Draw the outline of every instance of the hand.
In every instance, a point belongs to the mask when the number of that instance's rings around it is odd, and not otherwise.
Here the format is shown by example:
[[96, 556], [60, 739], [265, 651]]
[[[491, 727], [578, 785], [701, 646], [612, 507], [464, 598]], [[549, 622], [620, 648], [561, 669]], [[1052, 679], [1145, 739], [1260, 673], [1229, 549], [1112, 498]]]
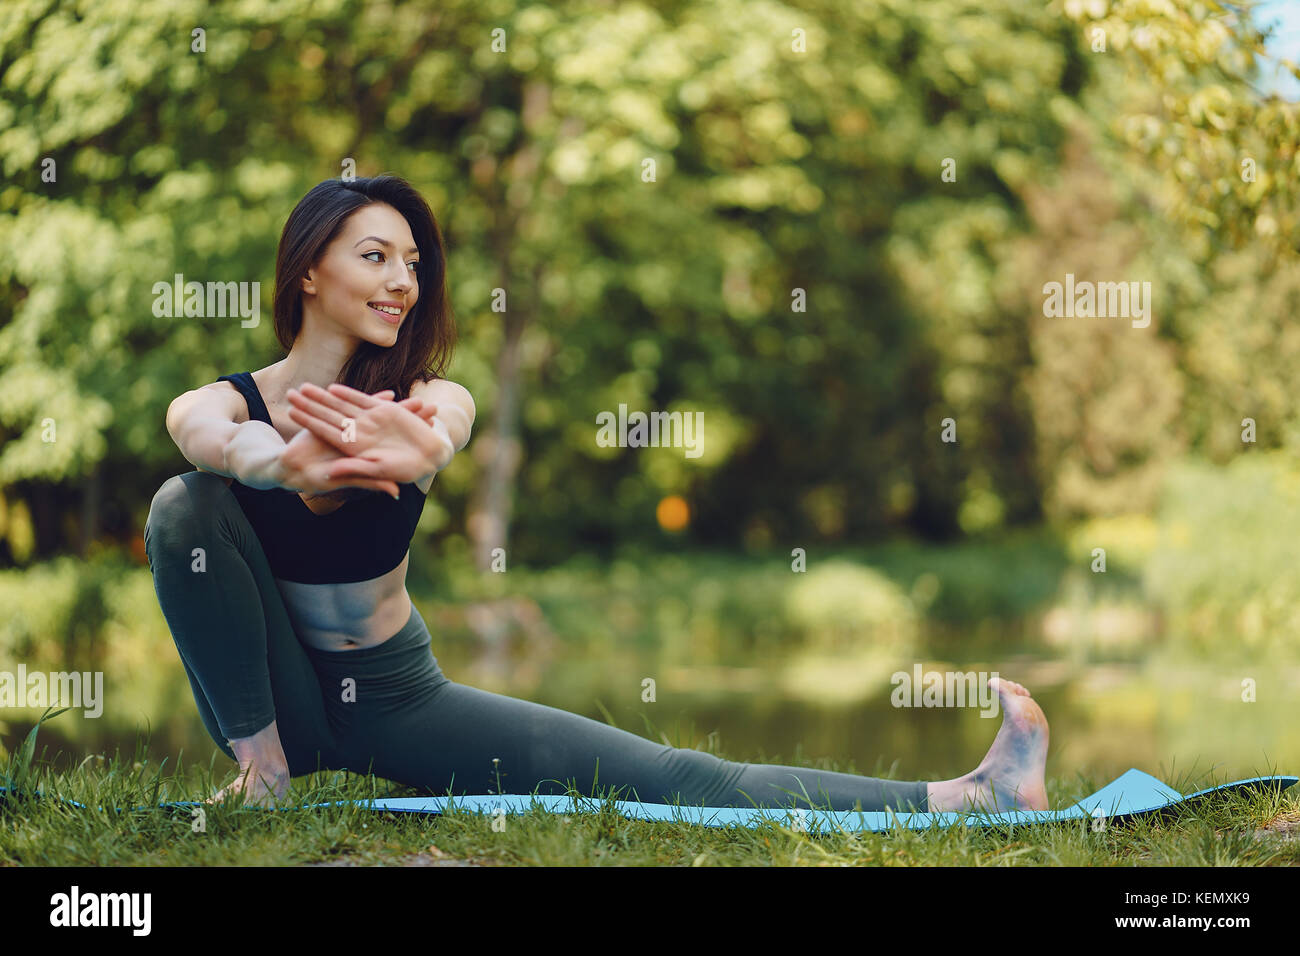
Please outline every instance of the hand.
[[[346, 456], [318, 437], [309, 428], [303, 428], [287, 442], [279, 457], [280, 472], [277, 483], [288, 490], [314, 495], [326, 493], [344, 487], [359, 487], [378, 490], [395, 497], [401, 494], [396, 482], [382, 477], [360, 477], [347, 469], [342, 469], [340, 474], [333, 473]], [[390, 389], [375, 394], [377, 399], [394, 397]]]
[[300, 390], [290, 389], [291, 419], [347, 456], [335, 463], [328, 477], [350, 474], [373, 478], [387, 478], [399, 482], [412, 482], [444, 468], [456, 452], [445, 427], [437, 427], [437, 405], [412, 397], [398, 403], [382, 400], [334, 382], [327, 391], [309, 383]]

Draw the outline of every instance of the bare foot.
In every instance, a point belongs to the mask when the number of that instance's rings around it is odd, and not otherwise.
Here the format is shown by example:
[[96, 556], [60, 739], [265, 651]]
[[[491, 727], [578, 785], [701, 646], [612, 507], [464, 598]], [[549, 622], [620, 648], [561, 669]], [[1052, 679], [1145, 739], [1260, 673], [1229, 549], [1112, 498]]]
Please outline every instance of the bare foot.
[[989, 812], [1001, 812], [1009, 810], [1046, 810], [1048, 806], [1044, 782], [1045, 764], [1049, 738], [1048, 723], [1041, 709], [1022, 685], [1002, 678], [990, 678], [988, 686], [997, 692], [1003, 713], [1003, 722], [990, 750], [975, 770], [957, 779], [928, 784], [928, 807], [931, 811], [954, 810], [979, 810]]
[[229, 745], [239, 768], [236, 780], [205, 802], [209, 804], [227, 800], [239, 800], [241, 793], [246, 804], [266, 807], [282, 799], [289, 787], [290, 773], [275, 719], [253, 735], [229, 739]]
[[230, 800], [238, 802], [242, 793], [244, 805], [271, 807], [277, 805], [282, 801], [288, 790], [290, 778], [287, 771], [280, 773], [259, 772], [255, 767], [242, 768], [235, 781], [204, 802], [210, 804]]

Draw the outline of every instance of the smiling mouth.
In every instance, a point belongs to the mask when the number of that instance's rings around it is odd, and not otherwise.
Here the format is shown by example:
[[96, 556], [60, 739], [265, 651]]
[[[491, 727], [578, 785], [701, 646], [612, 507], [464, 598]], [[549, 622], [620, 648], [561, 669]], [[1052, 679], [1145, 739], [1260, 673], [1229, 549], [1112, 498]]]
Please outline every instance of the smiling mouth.
[[373, 312], [392, 324], [398, 324], [405, 310], [397, 312], [386, 311], [387, 307], [381, 308], [371, 303], [367, 303], [367, 307]]

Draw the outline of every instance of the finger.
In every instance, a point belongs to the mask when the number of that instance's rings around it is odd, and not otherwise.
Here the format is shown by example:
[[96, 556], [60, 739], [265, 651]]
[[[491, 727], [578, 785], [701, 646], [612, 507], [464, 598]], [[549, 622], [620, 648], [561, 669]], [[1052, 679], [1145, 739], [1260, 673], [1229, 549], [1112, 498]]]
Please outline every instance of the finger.
[[412, 408], [411, 411], [427, 425], [431, 425], [438, 413], [437, 406], [432, 404], [427, 404], [420, 408]]
[[[354, 422], [359, 421], [364, 412], [358, 412], [356, 417], [344, 416], [299, 394], [290, 396], [291, 405], [290, 416], [293, 421], [305, 425], [311, 421], [319, 422], [334, 430], [336, 439], [346, 427], [349, 420]], [[422, 399], [412, 397], [397, 405], [415, 414], [428, 417], [421, 407]], [[346, 446], [336, 441], [332, 444], [344, 451], [352, 450], [352, 446]], [[354, 433], [354, 440], [359, 440]]]
[[292, 389], [286, 394], [292, 407], [299, 409], [336, 428], [341, 428], [344, 420], [350, 417], [355, 418], [361, 413], [359, 408], [350, 412], [339, 409], [334, 403], [335, 399], [320, 390], [310, 396], [303, 391]]
[[397, 406], [410, 410], [411, 412], [424, 419], [430, 419], [437, 415], [437, 405], [434, 403], [428, 403], [423, 399], [414, 396], [397, 403]]
[[[364, 409], [385, 402], [367, 395], [362, 392], [332, 383], [329, 391], [310, 383], [305, 383], [298, 391], [304, 396], [330, 408], [344, 416], [355, 417]], [[335, 390], [344, 390], [346, 397]], [[364, 404], [352, 399], [355, 398], [364, 400]]]
[[291, 420], [307, 429], [314, 435], [336, 447], [341, 443], [342, 431], [340, 426], [331, 424], [298, 408], [290, 408], [289, 415]]
[[373, 396], [352, 387], [337, 382], [333, 382], [328, 385], [328, 391], [332, 394], [338, 395], [342, 399], [367, 407], [376, 403], [381, 400], [376, 397], [379, 393]]
[[[339, 383], [331, 383], [328, 390], [328, 394], [341, 400], [352, 404], [362, 409], [380, 404], [385, 400], [378, 397], [381, 393], [377, 393], [373, 396]], [[389, 388], [390, 398], [396, 395], [394, 391]]]
[[361, 476], [369, 478], [383, 478], [383, 473], [386, 467], [383, 462], [359, 457], [352, 458], [341, 458], [332, 463], [327, 473], [332, 480], [345, 475]]
[[[370, 488], [383, 491], [391, 496], [400, 495], [400, 489], [396, 482], [379, 474], [359, 474], [362, 469], [355, 467], [342, 467], [342, 463], [349, 459], [340, 459], [327, 475], [326, 481], [333, 487], [343, 487], [354, 486]], [[362, 461], [362, 465], [370, 465], [375, 463]]]
[[416, 399], [408, 399], [407, 402], [399, 403], [396, 407], [413, 415], [418, 418], [422, 417], [426, 414], [425, 409], [427, 407], [422, 404], [414, 404], [420, 400]]
[[342, 427], [330, 425], [297, 409], [291, 409], [289, 413], [291, 420], [307, 429], [318, 438], [338, 450], [344, 452], [354, 451], [357, 447], [355, 442], [344, 442]]
[[287, 394], [291, 407], [303, 411], [327, 424], [340, 427], [343, 419], [347, 417], [332, 407], [327, 406], [297, 390], [291, 389]]

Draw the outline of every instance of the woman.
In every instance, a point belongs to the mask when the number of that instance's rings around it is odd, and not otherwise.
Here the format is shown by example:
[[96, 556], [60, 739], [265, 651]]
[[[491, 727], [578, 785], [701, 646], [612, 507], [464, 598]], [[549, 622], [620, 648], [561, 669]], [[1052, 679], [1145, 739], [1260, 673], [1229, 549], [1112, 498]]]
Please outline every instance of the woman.
[[169, 478], [153, 498], [144, 536], [156, 591], [208, 732], [241, 771], [213, 800], [241, 793], [249, 803], [280, 802], [292, 777], [320, 769], [350, 769], [440, 793], [526, 793], [616, 787], [627, 800], [712, 806], [815, 806], [833, 809], [1046, 809], [1043, 777], [1049, 730], [1038, 706], [1018, 683], [997, 683], [1005, 719], [992, 748], [977, 770], [953, 780], [903, 782], [796, 767], [739, 763], [660, 744], [569, 712], [455, 683], [444, 676], [431, 650], [431, 635], [405, 590], [409, 542], [434, 475], [467, 443], [476, 409], [466, 390], [442, 378], [454, 342], [441, 233], [426, 203], [406, 181], [385, 177], [319, 183], [295, 208], [283, 229], [277, 256], [273, 318], [286, 358], [257, 372], [225, 375], [172, 401], [166, 417], [167, 431], [196, 470]]

